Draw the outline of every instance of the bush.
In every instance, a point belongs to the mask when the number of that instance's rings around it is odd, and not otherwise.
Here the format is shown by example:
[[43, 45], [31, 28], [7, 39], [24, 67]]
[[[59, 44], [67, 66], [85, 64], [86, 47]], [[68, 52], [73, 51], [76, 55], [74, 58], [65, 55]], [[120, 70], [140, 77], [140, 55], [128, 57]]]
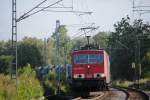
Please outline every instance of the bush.
[[0, 100], [16, 100], [17, 99], [16, 94], [16, 88], [15, 81], [13, 80], [11, 80], [10, 76], [8, 76], [1, 74], [0, 77], [1, 81], [0, 82]]
[[[45, 95], [54, 95], [58, 90], [58, 77], [59, 77], [57, 73], [53, 71], [50, 71], [49, 74], [47, 74], [44, 78], [44, 87], [46, 92]], [[60, 80], [61, 78], [60, 83], [60, 92], [64, 94], [66, 94], [70, 92], [70, 88], [68, 83], [65, 82], [65, 73], [61, 73]]]
[[41, 86], [40, 85], [39, 81], [36, 79], [32, 77], [29, 77], [22, 75], [19, 77], [19, 80], [18, 87], [19, 85], [18, 90], [19, 100], [30, 100], [32, 98], [38, 98], [42, 96], [43, 96], [43, 90]]
[[2, 55], [0, 57], [0, 73], [8, 74], [10, 70], [12, 59], [13, 59], [12, 56], [8, 56]]
[[36, 78], [36, 74], [34, 70], [32, 69], [30, 65], [27, 66], [22, 69], [19, 69], [18, 83], [17, 84], [18, 86], [17, 91], [16, 93], [16, 81], [11, 79], [10, 76], [6, 75], [0, 74], [0, 80], [1, 78], [0, 85], [0, 100], [31, 100], [29, 99], [34, 98], [36, 99], [42, 96], [43, 96], [44, 92], [42, 87], [41, 87], [40, 83]]
[[30, 64], [27, 64], [27, 66], [25, 66], [22, 68], [18, 70], [19, 75], [23, 75], [27, 77], [31, 77], [36, 78], [36, 71], [32, 69]]
[[19, 100], [27, 100], [33, 98], [37, 98], [43, 96], [43, 92], [44, 93], [39, 81], [36, 79], [36, 73], [31, 67], [29, 63], [27, 66], [23, 67], [23, 69], [20, 69], [19, 72], [20, 75], [18, 85], [19, 86], [18, 89]]

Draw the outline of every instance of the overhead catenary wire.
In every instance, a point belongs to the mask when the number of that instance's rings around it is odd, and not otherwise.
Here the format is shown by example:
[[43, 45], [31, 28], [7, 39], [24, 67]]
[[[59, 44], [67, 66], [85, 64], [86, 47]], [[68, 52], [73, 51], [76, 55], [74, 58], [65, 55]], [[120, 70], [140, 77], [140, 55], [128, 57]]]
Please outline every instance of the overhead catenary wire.
[[[63, 1], [64, 0], [59, 0], [45, 7], [40, 7], [41, 5], [47, 1], [48, 0], [45, 0], [41, 2], [33, 8], [27, 12], [25, 13], [17, 19], [17, 23], [18, 22], [24, 19], [33, 15], [42, 11], [56, 12], [68, 12], [82, 14], [92, 14], [92, 12], [79, 11], [75, 11], [75, 9], [73, 12], [73, 7], [66, 7], [62, 4], [59, 3]], [[46, 9], [48, 8], [72, 8], [72, 10], [64, 11], [52, 10]], [[57, 4], [57, 5], [61, 5], [63, 7], [51, 7]], [[38, 10], [34, 12], [35, 9], [39, 9]]]
[[[75, 37], [72, 39], [75, 39], [84, 35], [87, 36], [87, 33], [89, 33], [98, 29], [100, 27], [93, 27], [93, 24], [92, 24], [89, 26], [78, 29], [81, 31], [83, 31], [83, 33], [77, 36], [76, 37], [76, 33], [73, 37]], [[87, 31], [86, 32], [86, 30], [87, 30]]]
[[48, 0], [45, 0], [39, 4], [35, 7], [30, 10], [26, 13], [21, 16], [21, 17], [17, 19], [17, 23], [18, 22], [28, 17], [30, 17], [30, 16], [35, 14], [48, 8], [54, 5], [59, 3], [60, 2], [64, 0], [60, 0], [52, 4], [50, 4], [50, 5], [43, 8], [30, 14], [29, 13], [38, 7], [42, 4]]
[[[132, 3], [133, 7], [132, 6], [133, 10], [133, 14], [136, 14], [135, 13], [136, 11], [139, 15], [139, 17], [140, 19], [143, 14], [147, 14], [150, 13], [150, 2], [148, 2], [148, 0], [147, 1], [146, 3], [146, 0], [145, 1], [139, 0], [141, 1], [133, 0], [133, 5]], [[134, 15], [133, 15], [133, 16], [134, 16]]]
[[78, 13], [91, 14], [92, 14], [92, 12], [88, 12], [80, 11], [71, 11], [73, 10], [67, 11], [63, 11], [51, 10], [44, 10], [42, 11], [53, 12], [67, 12]]
[[[76, 33], [75, 31], [74, 33], [75, 34], [70, 37], [76, 37], [80, 32], [81, 34], [81, 27], [87, 27], [88, 26], [89, 27], [95, 24], [96, 23], [86, 23], [82, 24], [78, 24], [66, 25], [65, 26], [70, 28], [71, 27], [76, 28], [74, 27], [79, 27]], [[80, 29], [79, 30], [79, 28], [80, 28]], [[79, 31], [79, 32], [78, 33], [78, 31]]]

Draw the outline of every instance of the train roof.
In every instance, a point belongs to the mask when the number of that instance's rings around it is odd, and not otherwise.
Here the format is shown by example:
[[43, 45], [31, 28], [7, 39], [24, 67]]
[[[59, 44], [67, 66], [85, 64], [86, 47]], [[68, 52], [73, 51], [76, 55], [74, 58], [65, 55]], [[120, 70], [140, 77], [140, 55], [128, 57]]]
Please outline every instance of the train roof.
[[90, 50], [94, 51], [92, 50], [99, 50], [97, 51], [101, 50], [105, 50], [104, 49], [99, 47], [98, 45], [88, 44], [90, 45], [86, 45], [74, 50], [75, 51], [77, 51], [87, 50], [92, 51]]
[[89, 49], [87, 50], [75, 50], [72, 52], [83, 52], [86, 51], [84, 52], [89, 51], [106, 51], [103, 49]]

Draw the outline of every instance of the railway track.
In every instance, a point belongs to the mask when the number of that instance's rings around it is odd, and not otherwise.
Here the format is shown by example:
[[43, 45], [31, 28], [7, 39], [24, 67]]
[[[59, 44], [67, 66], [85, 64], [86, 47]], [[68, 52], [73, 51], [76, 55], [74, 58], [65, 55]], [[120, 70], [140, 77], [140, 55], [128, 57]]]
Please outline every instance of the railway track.
[[100, 99], [108, 94], [108, 91], [103, 92], [99, 91], [101, 92], [90, 92], [90, 95], [89, 96], [85, 98], [81, 97], [78, 97], [71, 100], [100, 100]]
[[125, 92], [117, 89], [111, 88], [110, 89], [109, 91], [99, 92], [99, 96], [97, 92], [94, 96], [94, 93], [93, 96], [90, 96], [86, 98], [78, 97], [71, 100], [126, 100], [126, 93], [123, 93]]
[[129, 88], [118, 88], [119, 90], [124, 91], [124, 92], [126, 95], [126, 99], [124, 100], [149, 100], [149, 96], [142, 91], [140, 90]]
[[110, 91], [98, 92], [95, 94], [93, 92], [93, 95], [89, 95], [91, 96], [85, 98], [81, 97], [78, 97], [71, 100], [149, 100], [149, 98], [145, 97], [145, 95], [140, 91], [134, 89], [130, 89], [116, 88], [110, 88]]
[[124, 89], [128, 92], [128, 100], [149, 100], [149, 96], [147, 94], [140, 90], [129, 88]]
[[114, 87], [116, 88], [109, 88], [109, 91], [104, 91], [90, 92], [80, 91], [76, 92], [78, 91], [74, 92], [76, 93], [76, 95], [74, 94], [70, 94], [70, 96], [56, 95], [52, 96], [48, 96], [47, 100], [149, 100], [149, 97], [143, 92], [139, 90], [128, 88], [122, 88], [118, 87], [120, 88], [116, 87], [118, 88]]

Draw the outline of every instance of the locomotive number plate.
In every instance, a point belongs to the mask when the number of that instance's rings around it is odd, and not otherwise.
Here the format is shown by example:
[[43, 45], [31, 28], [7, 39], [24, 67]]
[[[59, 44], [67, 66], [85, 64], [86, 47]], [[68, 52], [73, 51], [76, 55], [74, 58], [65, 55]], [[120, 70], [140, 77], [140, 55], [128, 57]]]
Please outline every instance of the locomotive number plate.
[[92, 78], [92, 74], [88, 74], [87, 73], [86, 78]]

